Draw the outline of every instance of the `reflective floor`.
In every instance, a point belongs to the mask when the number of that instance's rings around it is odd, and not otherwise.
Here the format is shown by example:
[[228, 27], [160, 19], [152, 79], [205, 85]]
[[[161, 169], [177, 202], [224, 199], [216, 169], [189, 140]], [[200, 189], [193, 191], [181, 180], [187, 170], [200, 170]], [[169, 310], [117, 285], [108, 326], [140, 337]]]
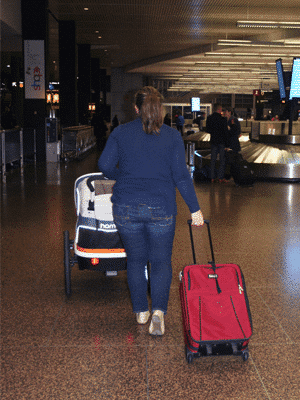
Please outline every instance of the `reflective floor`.
[[[244, 272], [252, 314], [254, 333], [249, 345], [250, 359], [244, 363], [240, 357], [228, 356], [196, 359], [190, 366], [185, 358], [178, 285], [180, 269], [192, 262], [187, 220], [190, 216], [186, 205], [178, 194], [178, 213], [173, 255], [173, 278], [168, 313], [166, 317], [166, 334], [162, 337], [153, 337], [148, 334], [148, 326], [138, 326], [132, 313], [125, 270], [116, 277], [106, 277], [99, 272], [72, 270], [72, 297], [67, 301], [64, 290], [63, 255], [63, 231], [68, 229], [73, 237], [76, 219], [73, 198], [73, 187], [76, 177], [96, 170], [97, 153], [93, 153], [81, 161], [71, 161], [67, 164], [35, 165], [27, 165], [22, 176], [19, 169], [10, 171], [1, 186], [1, 275], [2, 283], [1, 292], [2, 364], [1, 368], [2, 400], [38, 399], [206, 399], [256, 399], [300, 399], [300, 227], [300, 184], [258, 182], [251, 188], [234, 187], [233, 181], [227, 184], [194, 183], [205, 218], [210, 220], [216, 261], [238, 263]], [[194, 228], [198, 263], [206, 263], [210, 258], [206, 228]]]

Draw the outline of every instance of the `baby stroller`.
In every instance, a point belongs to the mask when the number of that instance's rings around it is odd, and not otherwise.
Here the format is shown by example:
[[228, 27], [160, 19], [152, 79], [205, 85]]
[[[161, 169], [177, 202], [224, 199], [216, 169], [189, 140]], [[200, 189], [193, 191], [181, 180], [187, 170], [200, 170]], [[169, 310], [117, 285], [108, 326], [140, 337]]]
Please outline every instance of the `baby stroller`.
[[115, 276], [121, 270], [126, 270], [126, 253], [124, 249], [118, 232], [113, 220], [111, 198], [114, 181], [106, 179], [102, 173], [97, 173], [87, 174], [80, 177], [75, 181], [74, 192], [75, 204], [77, 215], [77, 219], [75, 235], [75, 240], [70, 240], [69, 235], [69, 231], [64, 231], [64, 262], [65, 284], [65, 292], [68, 297], [71, 295], [71, 268], [77, 263], [80, 271], [85, 269], [101, 271], [105, 272], [107, 276]]

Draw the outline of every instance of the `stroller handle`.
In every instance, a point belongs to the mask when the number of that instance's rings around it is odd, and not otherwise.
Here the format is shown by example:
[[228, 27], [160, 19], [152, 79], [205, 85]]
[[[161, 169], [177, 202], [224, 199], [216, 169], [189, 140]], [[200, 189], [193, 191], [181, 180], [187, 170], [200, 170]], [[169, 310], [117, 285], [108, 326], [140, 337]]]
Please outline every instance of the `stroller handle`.
[[93, 188], [92, 182], [101, 180], [106, 180], [106, 179], [103, 174], [102, 175], [94, 176], [90, 176], [92, 177], [88, 178], [87, 182], [86, 182], [88, 187], [91, 192], [94, 192], [95, 190], [94, 186]]

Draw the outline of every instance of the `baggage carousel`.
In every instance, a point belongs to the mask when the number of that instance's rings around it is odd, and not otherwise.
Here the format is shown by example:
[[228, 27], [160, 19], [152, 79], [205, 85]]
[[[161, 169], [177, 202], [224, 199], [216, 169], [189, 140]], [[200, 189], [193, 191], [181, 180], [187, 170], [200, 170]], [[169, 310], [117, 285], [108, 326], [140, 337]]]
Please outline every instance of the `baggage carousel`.
[[[240, 138], [241, 148], [241, 153], [244, 159], [250, 163], [257, 179], [264, 180], [272, 180], [298, 182], [300, 181], [300, 122], [293, 122], [292, 134], [288, 134], [289, 130], [288, 121], [281, 122], [253, 121], [250, 134], [246, 133], [242, 134]], [[196, 168], [200, 169], [204, 165], [210, 163], [210, 154], [209, 147], [210, 134], [203, 132], [199, 132], [185, 138], [185, 142], [194, 142], [196, 150], [194, 163]]]

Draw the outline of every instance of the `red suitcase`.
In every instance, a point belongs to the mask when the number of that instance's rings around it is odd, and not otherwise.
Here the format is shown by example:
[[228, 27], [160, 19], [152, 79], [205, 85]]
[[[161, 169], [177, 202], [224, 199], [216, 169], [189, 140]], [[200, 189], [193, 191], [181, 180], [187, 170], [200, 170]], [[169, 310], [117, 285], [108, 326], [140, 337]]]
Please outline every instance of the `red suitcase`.
[[197, 265], [196, 263], [191, 221], [188, 221], [190, 232], [194, 263], [185, 267], [181, 273], [180, 294], [183, 322], [183, 327], [187, 362], [191, 363], [194, 357], [217, 355], [240, 355], [245, 362], [249, 356], [248, 344], [252, 333], [252, 323], [250, 310], [244, 278], [240, 267], [235, 264], [215, 264], [209, 221], [205, 221], [207, 226], [212, 257], [212, 261], [205, 265]]

